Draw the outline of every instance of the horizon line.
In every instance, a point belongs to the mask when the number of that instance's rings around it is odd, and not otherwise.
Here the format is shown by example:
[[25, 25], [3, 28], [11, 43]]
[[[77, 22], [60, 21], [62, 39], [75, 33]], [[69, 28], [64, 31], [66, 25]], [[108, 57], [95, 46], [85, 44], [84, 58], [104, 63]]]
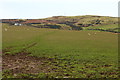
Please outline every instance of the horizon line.
[[[54, 17], [60, 17], [58, 16], [69, 17], [76, 17], [74, 16], [68, 16], [62, 15], [58, 15], [56, 16], [52, 16], [40, 18], [0, 18], [0, 20], [3, 19], [42, 19]], [[99, 16], [103, 17], [101, 16], [106, 17], [113, 17], [117, 18], [120, 17], [120, 16], [107, 16], [103, 15], [105, 16], [101, 15], [75, 15], [78, 16]]]

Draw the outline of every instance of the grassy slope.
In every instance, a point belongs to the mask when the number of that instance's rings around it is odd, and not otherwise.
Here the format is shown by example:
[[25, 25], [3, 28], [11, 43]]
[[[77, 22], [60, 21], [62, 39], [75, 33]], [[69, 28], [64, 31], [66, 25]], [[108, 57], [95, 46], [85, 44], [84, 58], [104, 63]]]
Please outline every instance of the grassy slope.
[[65, 21], [71, 22], [75, 22], [75, 25], [82, 24], [92, 24], [97, 25], [95, 24], [97, 20], [100, 20], [100, 23], [103, 24], [111, 24], [118, 23], [118, 18], [116, 17], [102, 16], [86, 15], [84, 16], [59, 16], [53, 17], [45, 18], [45, 20], [49, 20], [59, 22], [67, 22]]
[[[56, 58], [56, 63], [49, 63], [48, 61], [48, 64], [53, 66], [53, 68], [57, 68], [57, 71], [59, 72], [51, 73], [47, 73], [51, 75], [49, 76], [58, 77], [56, 76], [61, 77], [68, 75], [67, 77], [79, 77], [84, 78], [89, 76], [87, 75], [94, 74], [90, 76], [93, 77], [117, 77], [117, 71], [116, 73], [117, 68], [118, 48], [117, 44], [118, 36], [115, 34], [110, 33], [108, 32], [88, 31], [76, 31], [60, 30], [48, 29], [44, 29], [29, 27], [25, 26], [19, 27], [4, 25], [3, 28], [3, 50], [10, 49], [5, 53], [11, 53], [11, 54], [19, 52], [26, 46], [31, 43], [37, 42], [36, 43], [38, 44], [28, 49], [27, 48], [27, 52], [30, 52], [32, 56], [45, 57]], [[9, 30], [5, 31], [5, 29], [6, 28]], [[94, 66], [95, 68], [90, 67], [90, 66]], [[105, 75], [101, 75], [102, 72]], [[114, 73], [116, 74], [111, 74], [111, 72]], [[12, 46], [14, 47], [10, 48], [8, 48]], [[81, 74], [80, 72], [82, 71], [83, 73]], [[108, 67], [104, 66], [107, 65]], [[67, 69], [66, 67], [67, 64]]]
[[[44, 19], [46, 20], [50, 20], [54, 22], [59, 23], [66, 24], [70, 26], [70, 24], [74, 25], [78, 27], [82, 26], [82, 28], [85, 29], [101, 29], [106, 30], [115, 31], [119, 32], [118, 29], [115, 28], [118, 28], [118, 18], [116, 17], [100, 16], [88, 15], [84, 15], [86, 16], [57, 16]], [[89, 26], [87, 27], [83, 27], [84, 26]]]
[[97, 29], [110, 30], [119, 32], [118, 25], [119, 24], [112, 24], [110, 25], [105, 25], [93, 26], [83, 28], [86, 30], [87, 29]]

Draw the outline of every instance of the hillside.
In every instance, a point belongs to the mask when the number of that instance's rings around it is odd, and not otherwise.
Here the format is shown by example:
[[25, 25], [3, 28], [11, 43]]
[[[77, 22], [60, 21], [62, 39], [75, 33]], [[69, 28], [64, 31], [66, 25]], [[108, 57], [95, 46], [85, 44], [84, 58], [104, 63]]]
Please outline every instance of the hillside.
[[[113, 34], [119, 32], [118, 29], [118, 25], [117, 18], [100, 16], [92, 16], [88, 15], [90, 16], [59, 16], [42, 19], [9, 19], [3, 20], [2, 29], [2, 77], [6, 79], [7, 78], [24, 78], [28, 79], [35, 78], [49, 78], [83, 78], [87, 79], [92, 78], [90, 79], [103, 78], [112, 78], [116, 79], [119, 78], [118, 59], [118, 35], [120, 34]], [[105, 32], [108, 31], [110, 32]]]
[[76, 30], [66, 30], [38, 28], [33, 27], [24, 25], [18, 26], [13, 25], [3, 24], [2, 29], [2, 61], [3, 65], [2, 66], [2, 77], [6, 79], [7, 78], [24, 78], [28, 79], [35, 78], [41, 79], [42, 78], [83, 78], [87, 79], [92, 78], [90, 79], [103, 78], [118, 78], [119, 73], [118, 64], [118, 35], [113, 33], [103, 32], [88, 30], [74, 31]]
[[52, 28], [56, 29], [71, 30], [95, 30], [106, 31], [118, 33], [120, 31], [118, 31], [120, 28], [118, 28], [118, 18], [116, 17], [102, 16], [87, 15], [83, 16], [55, 16], [47, 18], [41, 19], [27, 19], [21, 20], [23, 19], [17, 20], [19, 19], [14, 20], [16, 19], [10, 20], [11, 19], [7, 20], [4, 20], [4, 18], [2, 22], [4, 23], [8, 23], [14, 25], [12, 24], [18, 23], [23, 25], [27, 25], [39, 28]]

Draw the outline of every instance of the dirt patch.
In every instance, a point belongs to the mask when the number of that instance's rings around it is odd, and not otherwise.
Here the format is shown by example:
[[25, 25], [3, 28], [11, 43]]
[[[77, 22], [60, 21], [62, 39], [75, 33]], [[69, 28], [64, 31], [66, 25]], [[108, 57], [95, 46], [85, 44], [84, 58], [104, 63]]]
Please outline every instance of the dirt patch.
[[33, 74], [38, 73], [42, 72], [47, 73], [52, 71], [51, 68], [51, 67], [49, 64], [48, 66], [46, 62], [50, 62], [54, 60], [52, 59], [43, 57], [41, 58], [30, 56], [27, 55], [30, 53], [18, 53], [14, 55], [8, 54], [6, 54], [2, 56], [2, 65], [3, 63], [2, 67], [3, 71], [5, 70], [9, 70], [14, 74], [23, 73], [27, 73], [25, 74], [30, 73], [28, 74], [32, 73], [30, 74], [35, 73]]

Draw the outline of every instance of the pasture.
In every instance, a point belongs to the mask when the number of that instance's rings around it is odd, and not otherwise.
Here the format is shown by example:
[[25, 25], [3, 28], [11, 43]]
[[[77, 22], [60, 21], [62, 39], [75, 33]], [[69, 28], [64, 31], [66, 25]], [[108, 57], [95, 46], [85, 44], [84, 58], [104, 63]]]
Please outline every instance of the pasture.
[[94, 30], [102, 30], [110, 32], [114, 32], [119, 33], [119, 29], [120, 29], [118, 26], [118, 24], [112, 24], [108, 25], [104, 25], [96, 26], [92, 26], [84, 28], [86, 30], [88, 29], [91, 30], [89, 29]]
[[[3, 44], [2, 45], [3, 55], [3, 78], [117, 78], [118, 76], [118, 35], [113, 33], [88, 30], [82, 31], [67, 30], [47, 29], [41, 28], [37, 28], [26, 26], [19, 26], [21, 27], [15, 26], [10, 26], [6, 24], [3, 24], [2, 29], [3, 38], [2, 36]], [[10, 58], [14, 64], [17, 64], [17, 70], [15, 65], [6, 62], [6, 61], [10, 62]], [[18, 64], [16, 62], [18, 61], [12, 59], [14, 58], [14, 57], [19, 59]], [[35, 66], [33, 67], [31, 69], [31, 66]], [[20, 59], [18, 58], [21, 57]], [[11, 68], [14, 67], [16, 68]]]

